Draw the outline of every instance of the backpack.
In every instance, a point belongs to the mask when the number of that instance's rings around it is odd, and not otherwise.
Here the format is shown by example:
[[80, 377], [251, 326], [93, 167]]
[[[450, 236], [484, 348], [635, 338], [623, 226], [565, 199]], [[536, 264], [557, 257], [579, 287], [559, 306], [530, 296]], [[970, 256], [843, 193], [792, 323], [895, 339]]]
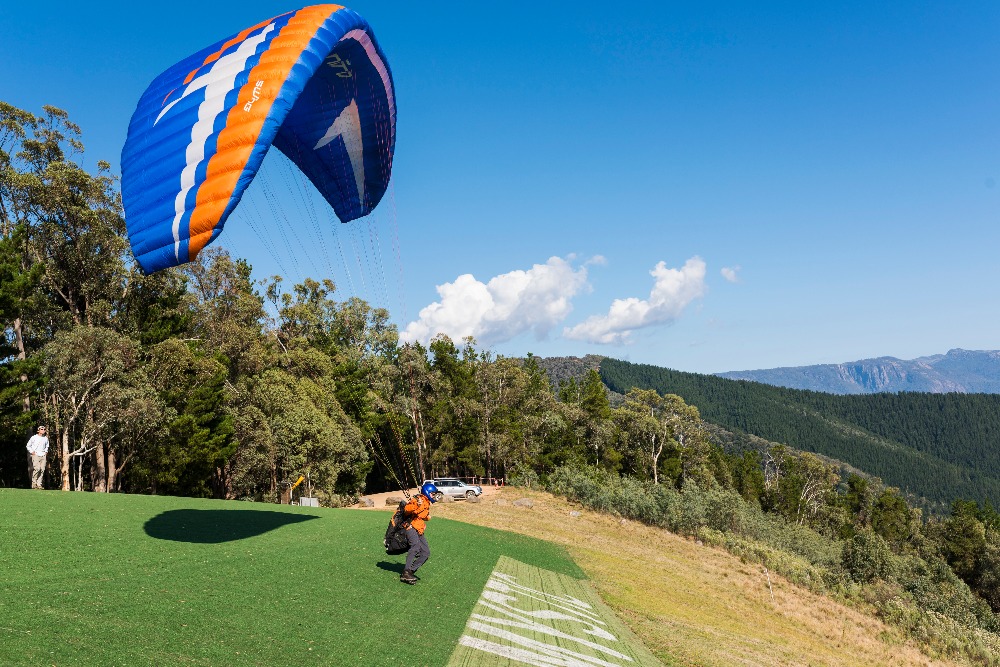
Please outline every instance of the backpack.
[[405, 501], [401, 501], [396, 511], [391, 518], [385, 534], [384, 544], [387, 555], [397, 555], [405, 553], [409, 550], [409, 542], [406, 536], [405, 507]]

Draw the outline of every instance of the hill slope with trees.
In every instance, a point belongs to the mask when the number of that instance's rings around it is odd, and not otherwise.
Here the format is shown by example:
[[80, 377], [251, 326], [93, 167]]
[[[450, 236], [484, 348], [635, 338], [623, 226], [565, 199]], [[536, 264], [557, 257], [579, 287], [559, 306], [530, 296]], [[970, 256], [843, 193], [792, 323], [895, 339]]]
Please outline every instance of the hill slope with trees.
[[600, 365], [601, 378], [613, 391], [624, 392], [637, 387], [681, 395], [687, 402], [698, 406], [704, 419], [730, 430], [751, 434], [805, 451], [819, 453], [849, 463], [906, 491], [944, 507], [958, 497], [999, 503], [1000, 495], [1000, 394], [938, 394], [916, 393], [837, 395], [783, 388], [746, 381], [737, 381], [605, 358]]

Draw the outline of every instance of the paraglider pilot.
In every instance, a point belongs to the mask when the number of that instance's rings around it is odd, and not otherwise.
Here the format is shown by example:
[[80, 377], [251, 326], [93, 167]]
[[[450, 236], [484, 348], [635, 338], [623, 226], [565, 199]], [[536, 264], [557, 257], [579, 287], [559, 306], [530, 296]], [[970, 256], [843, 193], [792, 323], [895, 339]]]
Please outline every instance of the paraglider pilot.
[[425, 482], [422, 486], [419, 493], [413, 496], [404, 507], [406, 526], [405, 532], [409, 545], [404, 570], [400, 576], [400, 581], [412, 585], [418, 580], [414, 573], [430, 558], [430, 550], [425, 535], [426, 522], [430, 519], [430, 505], [435, 502], [435, 496], [439, 493], [437, 488], [432, 482]]

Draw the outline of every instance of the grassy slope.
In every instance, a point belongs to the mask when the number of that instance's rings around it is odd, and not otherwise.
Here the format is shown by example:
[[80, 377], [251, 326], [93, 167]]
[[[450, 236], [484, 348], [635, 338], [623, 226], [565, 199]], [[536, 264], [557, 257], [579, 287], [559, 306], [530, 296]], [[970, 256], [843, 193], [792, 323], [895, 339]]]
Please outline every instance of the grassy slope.
[[[566, 547], [606, 601], [666, 665], [730, 666], [735, 665], [885, 666], [950, 665], [958, 663], [930, 659], [903, 641], [899, 632], [876, 619], [795, 586], [771, 573], [775, 600], [773, 604], [761, 566], [746, 564], [724, 551], [702, 546], [661, 530], [629, 522], [624, 525], [612, 517], [581, 509], [551, 495], [507, 488], [503, 493], [501, 506], [491, 499], [478, 504], [452, 503], [437, 506], [437, 515], [545, 539]], [[530, 509], [513, 507], [509, 502], [523, 496], [533, 498], [535, 505]], [[582, 512], [578, 518], [569, 517], [573, 509]]]
[[501, 555], [573, 576], [583, 575], [559, 546], [447, 520], [434, 520], [431, 540], [433, 555], [415, 588], [398, 583], [402, 558], [385, 556], [380, 544], [387, 513], [289, 507], [162, 497], [0, 490], [0, 664], [170, 665], [445, 665], [494, 564]]
[[[881, 622], [774, 577], [774, 603], [760, 567], [662, 531], [587, 511], [572, 519], [570, 504], [545, 494], [505, 489], [497, 502], [438, 504], [429, 531], [433, 555], [415, 588], [397, 583], [400, 558], [385, 558], [379, 543], [388, 512], [300, 508], [174, 498], [0, 490], [0, 664], [371, 665], [444, 665], [495, 561], [501, 554], [572, 576], [588, 575], [600, 594], [667, 665], [947, 665], [927, 658]], [[511, 501], [526, 495], [535, 500], [533, 509], [513, 507]]]

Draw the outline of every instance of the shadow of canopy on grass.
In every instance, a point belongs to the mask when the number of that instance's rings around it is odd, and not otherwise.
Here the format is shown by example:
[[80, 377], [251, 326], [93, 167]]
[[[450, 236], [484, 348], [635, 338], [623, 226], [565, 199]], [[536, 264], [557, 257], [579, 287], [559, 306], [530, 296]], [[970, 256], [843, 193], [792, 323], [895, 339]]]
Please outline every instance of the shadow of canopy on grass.
[[320, 518], [314, 515], [306, 515], [264, 510], [210, 510], [179, 509], [166, 511], [148, 520], [144, 526], [144, 530], [150, 537], [165, 540], [194, 543], [219, 543], [240, 540], [260, 535], [283, 526]]

